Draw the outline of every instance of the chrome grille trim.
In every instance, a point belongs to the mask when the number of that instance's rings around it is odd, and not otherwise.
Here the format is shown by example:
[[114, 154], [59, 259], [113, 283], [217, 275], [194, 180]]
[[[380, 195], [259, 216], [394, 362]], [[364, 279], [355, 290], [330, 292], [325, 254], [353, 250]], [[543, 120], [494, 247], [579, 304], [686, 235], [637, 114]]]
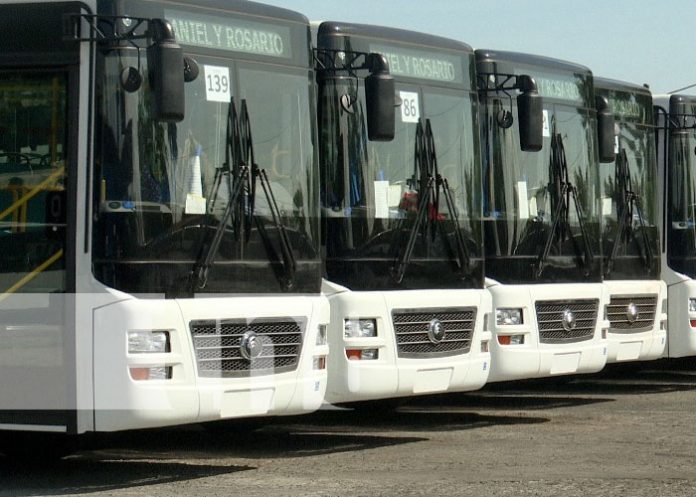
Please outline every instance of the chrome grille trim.
[[[294, 371], [298, 367], [307, 320], [303, 317], [280, 317], [278, 318], [260, 318], [252, 320], [242, 319], [225, 319], [195, 320], [188, 323], [197, 360], [198, 377], [244, 377], [268, 375]], [[241, 340], [245, 333], [254, 331], [257, 338], [261, 340], [263, 345], [259, 356], [251, 359], [244, 358], [240, 351]]]
[[[560, 343], [573, 343], [590, 340], [594, 337], [599, 305], [599, 299], [581, 299], [579, 300], [561, 300], [535, 301], [535, 307], [537, 324], [539, 332], [539, 343], [555, 344]], [[575, 317], [575, 327], [567, 331], [563, 323], [563, 312], [569, 309]]]
[[[607, 318], [610, 322], [610, 331], [616, 333], [637, 333], [651, 330], [654, 327], [658, 296], [656, 294], [644, 295], [612, 295], [607, 310]], [[635, 322], [631, 323], [627, 316], [627, 308], [632, 303], [635, 305], [639, 313]]]
[[[391, 313], [395, 336], [398, 358], [428, 358], [447, 357], [466, 354], [470, 351], [476, 321], [477, 311], [476, 307], [463, 307], [461, 308], [428, 308], [406, 309], [393, 309]], [[438, 343], [433, 343], [428, 336], [428, 331], [430, 324], [433, 319], [439, 320], [445, 331], [445, 337]]]

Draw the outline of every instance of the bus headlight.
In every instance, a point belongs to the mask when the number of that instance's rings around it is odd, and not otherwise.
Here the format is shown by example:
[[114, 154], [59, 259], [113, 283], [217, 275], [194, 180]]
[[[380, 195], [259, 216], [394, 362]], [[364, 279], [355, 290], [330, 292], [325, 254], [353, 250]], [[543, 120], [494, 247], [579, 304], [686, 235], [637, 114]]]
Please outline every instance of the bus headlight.
[[376, 319], [346, 319], [344, 322], [344, 338], [358, 338], [377, 337], [377, 330]]
[[523, 314], [521, 308], [500, 308], [496, 310], [496, 323], [498, 326], [517, 325], [523, 324]]
[[691, 299], [690, 297], [689, 302], [689, 312], [695, 312], [696, 314], [696, 299]]
[[163, 353], [170, 352], [169, 332], [161, 330], [132, 330], [128, 332], [128, 354], [154, 353]]

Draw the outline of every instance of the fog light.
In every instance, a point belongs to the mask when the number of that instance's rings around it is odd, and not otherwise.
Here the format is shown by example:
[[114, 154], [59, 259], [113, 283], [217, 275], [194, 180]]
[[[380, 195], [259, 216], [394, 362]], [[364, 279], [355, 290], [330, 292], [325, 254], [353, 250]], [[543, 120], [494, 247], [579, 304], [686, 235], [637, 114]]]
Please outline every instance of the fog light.
[[517, 335], [498, 335], [497, 339], [499, 344], [504, 345], [519, 345], [524, 344], [524, 334], [519, 334]]
[[378, 349], [363, 349], [361, 355], [361, 359], [364, 360], [376, 360], [378, 357]]
[[346, 357], [350, 360], [376, 360], [378, 357], [378, 349], [346, 349]]
[[481, 342], [481, 352], [484, 353], [488, 353], [489, 351], [489, 344], [488, 340], [486, 340]]
[[364, 338], [377, 336], [377, 330], [376, 319], [344, 319], [344, 338]]
[[323, 324], [319, 324], [318, 329], [317, 336], [315, 345], [320, 346], [326, 345], [327, 343], [327, 326]]
[[523, 316], [521, 308], [501, 308], [496, 310], [496, 323], [498, 326], [517, 325], [523, 324]]
[[317, 356], [313, 358], [313, 369], [316, 370], [322, 370], [326, 369], [326, 356]]
[[130, 375], [132, 379], [137, 381], [150, 380], [164, 380], [171, 379], [172, 375], [172, 367], [151, 367], [147, 368], [139, 367], [130, 367]]
[[160, 330], [132, 330], [128, 332], [128, 354], [151, 353], [163, 353], [170, 352], [170, 347], [169, 332]]
[[603, 339], [607, 339], [608, 334], [608, 330], [605, 328], [604, 327], [601, 331], [601, 338]]

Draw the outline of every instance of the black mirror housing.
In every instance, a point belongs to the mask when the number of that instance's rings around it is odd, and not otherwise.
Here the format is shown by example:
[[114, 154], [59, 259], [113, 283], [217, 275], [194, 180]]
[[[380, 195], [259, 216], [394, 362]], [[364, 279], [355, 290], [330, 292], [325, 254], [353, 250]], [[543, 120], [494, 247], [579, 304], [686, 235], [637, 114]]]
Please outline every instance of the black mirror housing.
[[365, 79], [366, 111], [368, 134], [369, 141], [390, 141], [394, 139], [395, 133], [395, 82], [389, 71], [388, 62], [384, 56], [377, 54], [370, 54], [372, 64], [371, 73]]
[[154, 43], [147, 50], [148, 71], [153, 92], [154, 106], [153, 113], [156, 120], [167, 122], [179, 122], [184, 119], [185, 109], [184, 72], [184, 61], [183, 50], [176, 42], [171, 25], [166, 21], [158, 19], [150, 21], [150, 36]]
[[612, 110], [606, 98], [601, 96], [596, 96], [597, 124], [599, 158], [601, 163], [611, 163], [615, 161], [614, 141], [615, 139], [614, 131], [615, 121]]
[[536, 90], [536, 85], [534, 81], [530, 76], [518, 76], [518, 85], [522, 92], [517, 98], [520, 147], [522, 151], [537, 152], [541, 150], [543, 146], [543, 100]]

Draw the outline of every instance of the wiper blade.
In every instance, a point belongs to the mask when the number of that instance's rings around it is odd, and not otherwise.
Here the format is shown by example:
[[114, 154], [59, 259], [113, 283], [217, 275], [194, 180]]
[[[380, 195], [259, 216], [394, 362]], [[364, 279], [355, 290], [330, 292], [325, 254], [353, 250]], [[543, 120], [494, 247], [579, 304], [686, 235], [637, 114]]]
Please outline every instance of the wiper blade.
[[621, 243], [628, 243], [629, 236], [636, 237], [633, 228], [633, 212], [636, 211], [641, 229], [644, 251], [638, 251], [647, 271], [651, 270], [653, 257], [652, 248], [647, 233], [645, 220], [640, 197], [632, 191], [632, 181], [629, 167], [629, 163], [625, 148], [622, 148], [617, 158], [615, 171], [616, 190], [622, 192], [618, 215], [618, 223], [610, 254], [607, 259], [607, 265], [604, 276], [609, 276], [612, 271]]
[[[219, 249], [225, 229], [229, 222], [238, 203], [243, 186], [249, 182], [249, 167], [241, 161], [239, 124], [235, 105], [233, 99], [229, 106], [226, 133], [226, 147], [224, 164], [216, 170], [210, 202], [202, 227], [202, 234], [198, 258], [190, 274], [190, 282], [192, 291], [204, 289], [207, 283], [209, 270]], [[223, 177], [227, 178], [228, 191], [230, 195], [224, 212], [218, 224], [212, 239], [206, 246], [208, 232], [211, 222], [214, 205], [216, 204]], [[238, 223], [234, 223], [236, 228], [235, 233], [239, 231]]]
[[249, 237], [250, 226], [252, 217], [256, 220], [257, 228], [268, 250], [272, 247], [271, 240], [261, 220], [255, 214], [256, 186], [256, 179], [260, 181], [271, 215], [272, 220], [278, 234], [281, 257], [285, 271], [285, 279], [284, 284], [287, 289], [293, 288], [295, 282], [296, 262], [291, 243], [285, 227], [281, 220], [281, 215], [266, 170], [259, 167], [255, 161], [252, 135], [250, 122], [246, 100], [242, 100], [242, 106], [240, 118], [240, 126], [242, 146], [245, 153], [244, 157], [251, 168], [251, 182], [249, 190], [247, 217], [247, 241]]
[[[585, 275], [589, 275], [589, 268], [592, 264], [593, 258], [589, 237], [586, 230], [584, 216], [577, 195], [577, 191], [570, 181], [566, 155], [561, 134], [560, 133], [552, 135], [551, 146], [552, 150], [551, 163], [553, 184], [549, 184], [549, 189], [555, 197], [556, 205], [552, 226], [547, 236], [543, 250], [537, 261], [537, 278], [541, 277], [554, 242], [560, 243], [569, 238], [573, 246], [578, 261], [585, 268]], [[571, 230], [569, 219], [571, 197], [574, 205], [583, 242], [584, 252], [579, 246]]]
[[[414, 176], [412, 180], [412, 187], [416, 187], [415, 182], [419, 183], [419, 199], [418, 210], [414, 222], [410, 228], [407, 242], [399, 252], [392, 267], [392, 277], [398, 283], [402, 282], [407, 267], [411, 260], [419, 230], [424, 227], [426, 232], [436, 222], [445, 243], [449, 244], [449, 239], [443, 223], [439, 218], [439, 200], [441, 192], [444, 197], [449, 215], [454, 225], [454, 238], [457, 268], [461, 272], [466, 272], [470, 266], [470, 257], [459, 223], [458, 216], [447, 179], [442, 177], [439, 173], [433, 133], [430, 120], [426, 119], [425, 131], [420, 119], [417, 124], [416, 129], [414, 164]], [[397, 244], [401, 237], [397, 236], [402, 232], [402, 221], [395, 230], [392, 248], [392, 254], [398, 250]], [[433, 238], [436, 233], [432, 232]]]

